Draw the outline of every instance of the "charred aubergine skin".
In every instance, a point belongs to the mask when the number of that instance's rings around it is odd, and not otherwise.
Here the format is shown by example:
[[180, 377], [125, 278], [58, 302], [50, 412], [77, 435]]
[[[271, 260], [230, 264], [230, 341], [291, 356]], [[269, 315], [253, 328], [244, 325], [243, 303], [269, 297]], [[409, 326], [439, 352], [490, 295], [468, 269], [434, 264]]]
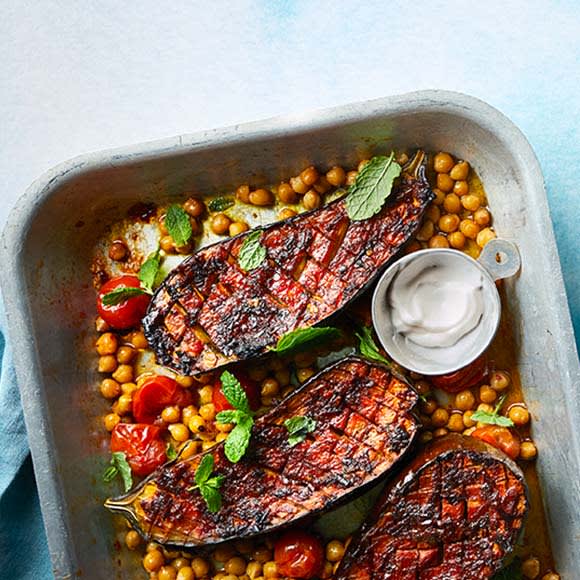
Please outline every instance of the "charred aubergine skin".
[[336, 573], [335, 580], [486, 580], [502, 567], [504, 557], [511, 552], [522, 530], [528, 510], [527, 490], [523, 474], [517, 465], [503, 453], [477, 439], [454, 434], [438, 440], [416, 456], [408, 467], [389, 484], [357, 538], [352, 542]]
[[[402, 379], [394, 376], [386, 366], [352, 356], [326, 368], [268, 413], [256, 420], [248, 450], [239, 463], [231, 464], [225, 456], [223, 442], [186, 460], [177, 460], [164, 466], [127, 495], [106, 502], [107, 507], [126, 516], [145, 538], [166, 544], [191, 547], [261, 534], [294, 523], [303, 518], [328, 509], [376, 482], [392, 468], [412, 445], [418, 430], [418, 421], [412, 412], [419, 398], [414, 389]], [[196, 469], [205, 454], [214, 455], [214, 474], [225, 476], [221, 487], [222, 507], [216, 514], [208, 510], [198, 490], [192, 489]], [[288, 433], [283, 421], [294, 416], [308, 416], [316, 421], [316, 428], [304, 441], [292, 447], [288, 443]]]
[[187, 259], [172, 271], [155, 293], [143, 322], [146, 336], [160, 363], [188, 376], [213, 370], [221, 366], [260, 355], [276, 344], [280, 337], [297, 328], [313, 326], [332, 316], [365, 289], [388, 262], [419, 228], [426, 208], [434, 196], [425, 176], [425, 166], [419, 163], [413, 174], [404, 173], [381, 211], [369, 219], [354, 222], [348, 218], [344, 197], [318, 210], [264, 227], [260, 243], [266, 248], [267, 256], [259, 267], [246, 272], [241, 268], [237, 258], [247, 233], [204, 248]]

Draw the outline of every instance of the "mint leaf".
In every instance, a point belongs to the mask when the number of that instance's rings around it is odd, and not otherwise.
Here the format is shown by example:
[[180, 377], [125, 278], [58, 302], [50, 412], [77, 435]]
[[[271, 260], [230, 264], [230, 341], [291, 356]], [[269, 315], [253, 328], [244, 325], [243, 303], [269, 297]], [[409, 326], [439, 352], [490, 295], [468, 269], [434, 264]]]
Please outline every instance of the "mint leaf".
[[388, 365], [392, 363], [380, 353], [379, 349], [374, 340], [371, 327], [364, 326], [359, 328], [359, 330], [355, 332], [355, 334], [359, 340], [359, 350], [363, 357]]
[[142, 285], [148, 292], [152, 293], [160, 267], [160, 258], [159, 249], [157, 251], [149, 255], [149, 257], [145, 260], [141, 266], [138, 277]]
[[187, 489], [191, 491], [198, 489], [207, 506], [209, 511], [213, 513], [217, 512], [221, 508], [222, 498], [219, 490], [225, 478], [223, 475], [210, 477], [214, 468], [214, 459], [213, 454], [209, 453], [204, 455], [197, 468], [195, 474], [195, 485]]
[[131, 488], [133, 484], [132, 479], [132, 474], [131, 469], [126, 459], [125, 453], [121, 452], [113, 452], [111, 458], [110, 464], [103, 474], [103, 481], [109, 483], [116, 477], [119, 475], [123, 481], [124, 487], [124, 491], [128, 492]]
[[241, 416], [245, 414], [241, 411], [237, 410], [225, 410], [220, 412], [216, 416], [216, 421], [223, 424], [226, 423], [234, 423], [240, 420]]
[[260, 239], [262, 235], [262, 230], [258, 229], [250, 232], [245, 238], [238, 255], [238, 261], [241, 268], [247, 271], [257, 268], [266, 259], [266, 248], [260, 244]]
[[214, 456], [210, 453], [203, 456], [196, 470], [194, 478], [197, 486], [203, 485], [209, 478], [213, 470], [214, 466]]
[[471, 415], [471, 419], [478, 422], [505, 427], [514, 427], [513, 421], [508, 417], [502, 416], [498, 414], [500, 409], [505, 401], [506, 395], [503, 395], [499, 400], [494, 409], [491, 413], [485, 411], [477, 410]]
[[178, 453], [174, 447], [171, 443], [168, 443], [166, 449], [166, 455], [169, 460], [173, 460], [177, 458]]
[[132, 287], [120, 287], [102, 296], [102, 302], [103, 306], [113, 306], [119, 304], [128, 300], [133, 297], [148, 293], [144, 289], [140, 288]]
[[209, 201], [208, 206], [209, 211], [214, 212], [222, 212], [231, 207], [236, 203], [232, 198], [222, 197], [218, 197]]
[[313, 432], [316, 427], [316, 421], [310, 417], [304, 416], [296, 416], [284, 421], [284, 424], [287, 429], [289, 434], [288, 441], [289, 445], [292, 447], [305, 440], [307, 434]]
[[349, 187], [346, 199], [346, 210], [351, 220], [362, 220], [367, 219], [378, 213], [391, 193], [394, 180], [401, 174], [401, 166], [394, 161], [394, 151], [389, 157], [381, 156], [374, 156], [359, 172], [353, 185]]
[[340, 330], [334, 327], [310, 327], [308, 328], [300, 328], [289, 332], [280, 337], [275, 347], [270, 349], [280, 355], [284, 355], [309, 346], [313, 341], [321, 342], [337, 338], [341, 335]]
[[172, 238], [176, 246], [183, 246], [188, 243], [192, 235], [192, 228], [189, 216], [181, 206], [174, 204], [168, 208], [165, 218], [165, 226]]
[[229, 371], [225, 371], [221, 374], [220, 379], [222, 386], [222, 392], [234, 409], [241, 411], [249, 415], [253, 414], [250, 408], [247, 396], [238, 379]]
[[239, 421], [232, 431], [229, 434], [225, 442], [224, 449], [225, 454], [229, 461], [236, 463], [243, 457], [248, 447], [254, 422], [252, 417], [248, 415], [244, 415]]

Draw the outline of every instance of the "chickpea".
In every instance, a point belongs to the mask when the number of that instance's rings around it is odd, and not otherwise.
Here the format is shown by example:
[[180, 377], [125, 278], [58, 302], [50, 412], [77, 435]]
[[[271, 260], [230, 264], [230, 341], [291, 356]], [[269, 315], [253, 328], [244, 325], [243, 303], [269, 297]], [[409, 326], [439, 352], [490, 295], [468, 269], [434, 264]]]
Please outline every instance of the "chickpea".
[[431, 416], [431, 420], [434, 427], [442, 427], [448, 423], [449, 418], [449, 414], [447, 410], [441, 407], [436, 409]]
[[256, 190], [251, 192], [249, 197], [251, 205], [262, 206], [268, 206], [274, 204], [274, 195], [269, 190], [262, 188]]
[[355, 183], [358, 173], [356, 170], [352, 170], [347, 173], [346, 178], [346, 182], [345, 182], [347, 186], [353, 185]]
[[217, 562], [224, 563], [235, 556], [235, 551], [234, 547], [230, 544], [219, 545], [214, 551], [213, 554], [213, 559]]
[[169, 406], [164, 408], [161, 414], [161, 418], [167, 423], [175, 423], [179, 421], [181, 417], [181, 412], [178, 406]]
[[556, 573], [552, 572], [548, 572], [548, 573], [542, 576], [542, 580], [560, 580], [560, 575]]
[[124, 261], [128, 257], [129, 253], [128, 249], [126, 245], [123, 241], [117, 240], [110, 245], [108, 254], [110, 259], [116, 261]]
[[495, 390], [499, 392], [503, 391], [509, 387], [510, 383], [510, 378], [508, 374], [504, 371], [495, 371], [492, 375], [490, 382], [490, 386]]
[[461, 233], [467, 238], [471, 239], [475, 239], [479, 232], [479, 226], [474, 222], [470, 219], [465, 219], [460, 222], [459, 228]]
[[118, 399], [116, 403], [116, 412], [121, 415], [129, 415], [132, 411], [132, 396], [127, 394], [122, 394]]
[[488, 385], [482, 385], [479, 390], [479, 397], [481, 402], [490, 404], [495, 402], [497, 398], [497, 392], [492, 388]]
[[475, 211], [473, 217], [474, 221], [480, 226], [486, 226], [490, 224], [491, 218], [490, 212], [485, 208], [481, 207]]
[[458, 249], [462, 249], [465, 245], [466, 240], [464, 235], [460, 232], [457, 231], [450, 233], [447, 239], [451, 247]]
[[115, 380], [121, 383], [129, 383], [133, 381], [134, 370], [132, 365], [124, 364], [120, 364], [112, 375]]
[[322, 195], [326, 193], [332, 188], [331, 184], [327, 180], [326, 176], [322, 175], [323, 176], [320, 176], [318, 180], [313, 186], [313, 187], [318, 193]]
[[157, 578], [160, 580], [175, 580], [177, 575], [177, 570], [173, 566], [169, 565], [168, 566], [164, 566], [159, 569]]
[[445, 236], [438, 234], [430, 238], [428, 244], [429, 248], [449, 248], [449, 244], [447, 239]]
[[454, 182], [448, 174], [442, 173], [438, 173], [436, 180], [437, 188], [446, 193], [450, 193], [453, 190]]
[[103, 380], [100, 385], [100, 389], [101, 395], [105, 398], [109, 399], [113, 399], [117, 397], [121, 394], [121, 388], [118, 382], [112, 379], [107, 378]]
[[267, 378], [262, 382], [261, 387], [261, 396], [266, 397], [272, 397], [279, 393], [280, 388], [280, 384], [276, 379], [272, 378]]
[[105, 416], [103, 420], [105, 428], [107, 431], [111, 432], [120, 421], [120, 416], [116, 413], [110, 413]]
[[192, 387], [195, 381], [192, 377], [181, 375], [179, 375], [175, 377], [176, 382], [182, 387], [184, 388], [188, 388]]
[[311, 210], [320, 207], [322, 200], [321, 196], [315, 190], [311, 189], [305, 193], [302, 199], [302, 204], [306, 210]]
[[252, 556], [253, 560], [263, 564], [268, 561], [272, 558], [272, 553], [268, 548], [264, 547], [259, 547], [253, 552]]
[[434, 170], [438, 173], [447, 173], [451, 171], [454, 166], [454, 162], [452, 157], [449, 153], [445, 152], [440, 152], [435, 155], [434, 160]]
[[193, 580], [195, 579], [195, 575], [192, 568], [189, 566], [184, 566], [180, 568], [179, 567], [177, 574], [176, 580]]
[[182, 423], [174, 423], [169, 425], [168, 429], [170, 433], [174, 440], [178, 442], [183, 442], [189, 439], [189, 431], [187, 427]]
[[249, 197], [250, 193], [250, 188], [248, 184], [244, 184], [239, 186], [236, 190], [235, 195], [237, 199], [245, 203], [250, 203]]
[[156, 549], [148, 552], [143, 559], [143, 566], [147, 572], [154, 572], [159, 570], [163, 565], [165, 560], [161, 551]]
[[433, 191], [435, 194], [435, 199], [433, 200], [433, 204], [437, 206], [441, 206], [444, 202], [445, 196], [446, 196], [444, 192], [434, 187]]
[[522, 426], [527, 424], [530, 420], [530, 415], [528, 410], [524, 404], [518, 404], [510, 407], [508, 414], [509, 419], [511, 419], [516, 426]]
[[226, 214], [222, 213], [217, 213], [211, 217], [210, 224], [211, 229], [214, 233], [218, 235], [222, 235], [229, 231], [229, 228], [232, 222], [230, 218]]
[[459, 392], [455, 395], [455, 399], [454, 404], [456, 408], [462, 411], [466, 411], [473, 408], [475, 404], [475, 398], [473, 394], [470, 390], [464, 390]]
[[216, 413], [215, 405], [212, 403], [207, 403], [199, 407], [199, 415], [206, 421], [212, 421], [215, 419]]
[[438, 406], [436, 401], [431, 398], [421, 402], [421, 411], [427, 415], [431, 415], [436, 411]]
[[206, 421], [199, 415], [194, 415], [190, 420], [188, 425], [190, 430], [194, 433], [198, 434], [207, 432]]
[[475, 431], [476, 427], [475, 426], [468, 428], [463, 431], [463, 435], [470, 436]]
[[435, 223], [438, 222], [438, 221], [441, 216], [441, 212], [440, 208], [436, 205], [432, 204], [430, 204], [426, 212], [426, 218], [430, 220]]
[[305, 185], [311, 186], [317, 181], [319, 176], [318, 172], [314, 166], [310, 166], [303, 170], [300, 174], [300, 178]]
[[181, 417], [182, 423], [187, 424], [188, 424], [192, 417], [198, 414], [198, 410], [196, 407], [192, 405], [188, 405], [188, 406], [183, 408], [181, 412]]
[[341, 560], [344, 554], [345, 550], [343, 543], [338, 540], [331, 540], [326, 546], [326, 559], [331, 562], [337, 562]]
[[249, 228], [248, 224], [246, 222], [240, 221], [235, 221], [237, 222], [232, 222], [229, 227], [229, 235], [232, 237], [240, 234], [248, 230]]
[[238, 553], [245, 555], [248, 555], [252, 553], [254, 549], [254, 544], [252, 540], [248, 539], [242, 539], [234, 541], [234, 546]]
[[535, 444], [531, 441], [523, 441], [520, 446], [520, 457], [525, 460], [530, 460], [534, 459], [537, 455], [537, 448]]
[[210, 385], [205, 385], [205, 386], [200, 389], [199, 388], [199, 393], [200, 403], [202, 404], [206, 404], [212, 402], [213, 396], [213, 387]]
[[428, 431], [423, 431], [420, 436], [420, 440], [422, 443], [426, 443], [430, 442], [433, 438], [433, 436], [432, 432]]
[[190, 216], [195, 217], [199, 217], [203, 215], [206, 209], [205, 205], [203, 201], [195, 197], [191, 197], [183, 204], [183, 208]]
[[457, 432], [462, 432], [464, 429], [463, 417], [461, 413], [455, 412], [450, 415], [447, 425], [448, 431]]
[[142, 331], [137, 331], [132, 334], [130, 341], [134, 348], [139, 349], [144, 349], [148, 347], [148, 343], [146, 337]]
[[528, 557], [522, 564], [521, 569], [522, 573], [525, 578], [534, 579], [538, 577], [540, 573], [540, 563], [538, 558], [534, 557]]
[[290, 184], [295, 193], [300, 194], [298, 195], [303, 195], [310, 189], [308, 185], [303, 182], [300, 176], [290, 178]]
[[472, 420], [472, 416], [474, 412], [471, 410], [469, 410], [464, 412], [463, 417], [463, 422], [464, 426], [468, 429], [476, 426], [476, 422]]
[[238, 576], [240, 576], [244, 574], [246, 570], [246, 562], [242, 557], [238, 556], [234, 556], [225, 562], [224, 569], [227, 574], [232, 574]]
[[487, 227], [480, 231], [477, 235], [476, 241], [478, 245], [483, 248], [488, 242], [497, 237], [495, 232], [491, 228]]
[[178, 570], [183, 569], [181, 568], [189, 566], [189, 559], [185, 557], [181, 556], [182, 557], [175, 558], [171, 563], [171, 565], [175, 567]]
[[283, 181], [278, 187], [277, 193], [279, 198], [283, 203], [292, 204], [296, 203], [297, 199], [296, 192], [292, 188], [290, 184]]
[[477, 407], [477, 411], [482, 411], [488, 413], [492, 413], [494, 409], [492, 405], [485, 403], [480, 403]]
[[166, 235], [161, 238], [159, 243], [160, 247], [164, 252], [169, 254], [174, 252], [175, 250], [175, 245], [173, 239], [170, 235]]
[[281, 386], [289, 385], [290, 381], [290, 372], [288, 369], [284, 368], [277, 371], [276, 371], [274, 376]]
[[137, 354], [136, 350], [131, 346], [125, 345], [120, 347], [117, 351], [117, 361], [121, 364], [128, 364], [132, 362], [135, 358]]
[[431, 390], [431, 386], [430, 383], [425, 380], [417, 380], [415, 383], [415, 387], [417, 391], [419, 394], [424, 396], [428, 394]]
[[468, 181], [456, 181], [454, 184], [453, 188], [453, 192], [460, 197], [467, 195], [469, 191], [469, 186], [467, 182]]
[[303, 383], [309, 379], [315, 374], [315, 370], [311, 368], [307, 367], [308, 368], [302, 368], [297, 370], [296, 374], [299, 382]]
[[263, 564], [263, 574], [265, 578], [277, 578], [278, 576], [277, 565], [275, 561], [269, 561]]
[[460, 218], [455, 214], [445, 214], [439, 219], [438, 226], [441, 231], [445, 233], [451, 233], [456, 231], [458, 227], [460, 222]]
[[461, 202], [459, 197], [454, 193], [450, 193], [444, 197], [445, 199], [443, 203], [443, 206], [446, 212], [450, 214], [458, 214], [461, 209]]
[[432, 221], [426, 220], [422, 225], [416, 235], [416, 239], [420, 241], [427, 241], [433, 236], [434, 232], [434, 225]]
[[480, 198], [476, 195], [466, 195], [461, 198], [461, 203], [463, 207], [467, 210], [472, 212], [476, 212], [480, 207]]
[[141, 539], [138, 533], [134, 530], [130, 530], [125, 537], [125, 544], [129, 550], [133, 550], [137, 548], [141, 542]]
[[116, 358], [112, 355], [104, 355], [99, 358], [98, 367], [98, 372], [105, 373], [111, 373], [115, 371], [117, 367], [117, 363]]
[[116, 335], [110, 332], [106, 332], [100, 336], [96, 343], [96, 349], [99, 355], [111, 355], [116, 353], [118, 346], [118, 339]]
[[279, 212], [278, 217], [281, 220], [288, 219], [297, 215], [297, 212], [289, 208], [284, 208]]
[[182, 445], [180, 449], [180, 458], [183, 460], [187, 459], [198, 453], [198, 448], [199, 446], [197, 441], [188, 440]]
[[444, 427], [442, 427], [433, 431], [433, 434], [434, 438], [438, 438], [443, 437], [449, 433], [448, 429]]
[[326, 178], [330, 184], [336, 187], [342, 186], [345, 182], [346, 178], [346, 174], [343, 168], [339, 166], [333, 166], [326, 174]]
[[250, 561], [247, 565], [246, 569], [246, 573], [252, 580], [257, 578], [261, 576], [262, 572], [262, 563], [255, 561]]

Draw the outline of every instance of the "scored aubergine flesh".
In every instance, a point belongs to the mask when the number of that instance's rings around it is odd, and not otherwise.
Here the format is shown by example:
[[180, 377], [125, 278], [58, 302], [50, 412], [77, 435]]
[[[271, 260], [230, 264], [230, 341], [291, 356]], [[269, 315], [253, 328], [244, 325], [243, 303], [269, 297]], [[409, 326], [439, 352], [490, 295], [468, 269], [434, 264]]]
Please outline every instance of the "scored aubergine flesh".
[[[414, 389], [403, 379], [394, 375], [386, 366], [352, 355], [324, 369], [268, 413], [256, 420], [247, 454], [237, 463], [231, 464], [225, 456], [222, 442], [207, 451], [184, 460], [177, 460], [162, 467], [126, 496], [106, 501], [107, 508], [125, 515], [146, 539], [168, 544], [191, 547], [261, 534], [295, 523], [301, 519], [326, 510], [374, 484], [393, 467], [412, 445], [418, 430], [418, 421], [412, 412], [419, 398]], [[214, 475], [223, 475], [221, 508], [216, 514], [209, 511], [198, 490], [193, 490], [195, 470], [206, 453], [214, 456]], [[316, 421], [316, 428], [304, 441], [292, 447], [288, 443], [288, 433], [283, 421], [295, 416], [307, 416]]]
[[154, 294], [143, 322], [146, 336], [160, 363], [186, 375], [193, 375], [212, 370], [235, 361], [245, 360], [263, 354], [288, 332], [320, 323], [337, 312], [368, 287], [387, 263], [415, 233], [420, 226], [426, 209], [434, 195], [425, 176], [424, 154], [419, 152], [403, 173], [381, 211], [369, 219], [354, 222], [348, 218], [344, 198], [333, 201], [324, 207], [265, 227], [260, 242], [266, 249], [267, 257], [258, 267], [247, 272], [240, 267], [237, 258], [248, 232], [202, 249], [173, 270]]
[[406, 468], [387, 486], [367, 522], [352, 542], [335, 575], [336, 580], [486, 580], [502, 567], [504, 558], [511, 552], [523, 528], [529, 505], [524, 477], [519, 467], [499, 450], [477, 439], [454, 434], [438, 440], [420, 452]]

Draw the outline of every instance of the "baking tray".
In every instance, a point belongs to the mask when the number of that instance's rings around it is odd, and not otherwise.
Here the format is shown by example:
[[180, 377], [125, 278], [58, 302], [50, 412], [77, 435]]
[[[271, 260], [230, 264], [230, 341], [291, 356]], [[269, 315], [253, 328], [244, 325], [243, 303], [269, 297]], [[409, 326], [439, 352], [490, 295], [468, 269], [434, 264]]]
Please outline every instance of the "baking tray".
[[22, 401], [55, 576], [60, 579], [81, 575], [86, 578], [139, 577], [137, 557], [115, 548], [112, 518], [101, 506], [108, 490], [101, 487], [100, 475], [109, 455], [99, 416], [106, 408], [98, 392], [94, 348], [94, 296], [89, 269], [97, 239], [137, 201], [163, 201], [183, 195], [183, 191], [222, 192], [249, 180], [256, 185], [281, 181], [309, 163], [324, 166], [337, 163], [347, 166], [375, 151], [422, 146], [430, 150], [447, 150], [470, 161], [484, 182], [498, 235], [518, 243], [524, 263], [519, 278], [505, 282], [505, 300], [514, 320], [512, 329], [525, 396], [534, 419], [533, 434], [539, 448], [538, 469], [557, 569], [566, 578], [573, 578], [580, 568], [580, 480], [580, 446], [577, 427], [580, 423], [580, 368], [539, 164], [525, 136], [503, 115], [477, 98], [445, 91], [422, 91], [295, 116], [283, 117], [82, 156], [57, 166], [31, 185], [13, 211], [3, 234], [1, 278]]

